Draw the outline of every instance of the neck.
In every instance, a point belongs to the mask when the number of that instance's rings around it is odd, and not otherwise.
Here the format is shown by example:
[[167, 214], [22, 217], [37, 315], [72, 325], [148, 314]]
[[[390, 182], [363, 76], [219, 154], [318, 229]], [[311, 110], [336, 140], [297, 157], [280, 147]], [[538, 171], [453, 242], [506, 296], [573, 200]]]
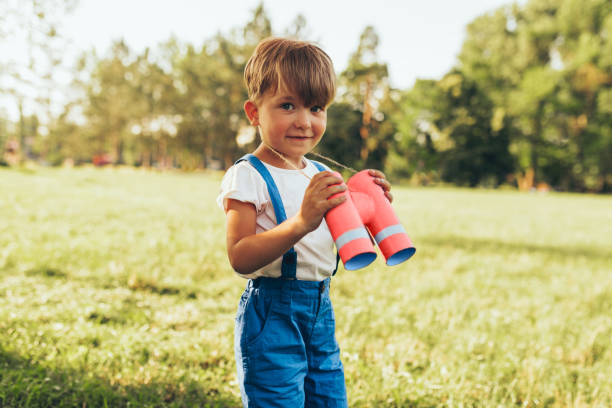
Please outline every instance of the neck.
[[281, 152], [263, 143], [253, 152], [260, 158], [260, 159], [276, 167], [295, 170], [300, 170], [305, 167], [302, 156], [295, 158], [288, 157]]

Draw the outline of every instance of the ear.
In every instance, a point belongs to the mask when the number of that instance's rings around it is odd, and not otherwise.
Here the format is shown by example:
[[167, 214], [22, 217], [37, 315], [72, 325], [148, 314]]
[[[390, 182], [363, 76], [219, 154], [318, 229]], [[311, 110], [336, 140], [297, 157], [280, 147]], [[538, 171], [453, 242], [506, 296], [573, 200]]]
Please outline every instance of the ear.
[[247, 100], [244, 104], [244, 108], [246, 115], [250, 122], [252, 126], [257, 126], [259, 125], [258, 114], [258, 109], [255, 103], [250, 100]]

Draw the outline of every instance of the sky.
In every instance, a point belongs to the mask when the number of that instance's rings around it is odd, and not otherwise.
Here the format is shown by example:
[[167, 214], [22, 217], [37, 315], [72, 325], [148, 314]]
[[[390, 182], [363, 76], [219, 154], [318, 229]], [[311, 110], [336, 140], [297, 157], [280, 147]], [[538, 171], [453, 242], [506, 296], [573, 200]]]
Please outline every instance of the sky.
[[[350, 56], [357, 48], [360, 35], [368, 25], [373, 26], [379, 37], [378, 60], [388, 65], [391, 86], [401, 89], [409, 89], [417, 78], [437, 79], [441, 77], [457, 63], [457, 57], [465, 37], [467, 24], [479, 16], [514, 2], [524, 4], [526, 0], [313, 0], [307, 1], [263, 0], [264, 8], [271, 21], [274, 34], [282, 34], [300, 13], [307, 20], [307, 40], [316, 42], [330, 55], [339, 74], [346, 66]], [[218, 33], [227, 34], [233, 29], [244, 27], [262, 0], [77, 0], [77, 7], [60, 21], [60, 33], [71, 42], [64, 55], [64, 65], [72, 65], [80, 52], [95, 49], [100, 57], [107, 54], [113, 41], [123, 39], [134, 52], [139, 53], [147, 47], [154, 48], [174, 35], [179, 41], [198, 46]], [[25, 59], [27, 49], [20, 44], [19, 37], [25, 38], [27, 31], [16, 22], [12, 28], [21, 34], [12, 36], [9, 41], [0, 42], [0, 53], [7, 61]], [[13, 100], [0, 94], [0, 108], [11, 117], [16, 117], [17, 109]], [[51, 92], [56, 96], [55, 110], [61, 110], [66, 92], [59, 87]], [[8, 2], [13, 8], [21, 7], [20, 0], [0, 0]], [[69, 83], [71, 78], [65, 77], [65, 83]]]
[[[379, 36], [379, 59], [388, 64], [392, 87], [409, 88], [416, 78], [439, 78], [453, 66], [465, 36], [466, 25], [476, 17], [504, 5], [511, 4], [513, 0], [324, 0], [295, 1], [279, 0], [264, 0], [263, 5], [276, 33], [280, 33], [292, 23], [298, 14], [303, 14], [308, 24], [309, 40], [316, 41], [331, 57], [338, 72], [345, 68], [350, 55], [357, 47], [360, 34], [367, 25], [374, 26]], [[106, 51], [113, 40], [122, 38], [135, 50], [153, 47], [174, 35], [181, 40], [196, 45], [220, 32], [227, 33], [233, 28], [243, 27], [261, 0], [80, 0], [77, 8], [66, 21], [65, 32], [73, 38], [80, 49], [96, 48], [100, 52]]]

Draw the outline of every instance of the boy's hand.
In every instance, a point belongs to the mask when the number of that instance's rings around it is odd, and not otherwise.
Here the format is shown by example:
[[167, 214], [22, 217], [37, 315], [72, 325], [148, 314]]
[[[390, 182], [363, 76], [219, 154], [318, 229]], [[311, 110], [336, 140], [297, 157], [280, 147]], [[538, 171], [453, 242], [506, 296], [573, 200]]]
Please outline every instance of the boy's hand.
[[335, 207], [345, 201], [346, 197], [343, 195], [329, 199], [332, 195], [340, 193], [346, 190], [347, 188], [342, 179], [328, 171], [318, 172], [311, 180], [305, 192], [304, 198], [300, 209], [297, 215], [298, 219], [307, 232], [314, 231], [320, 224], [327, 211]]
[[378, 184], [383, 190], [385, 195], [389, 201], [389, 202], [393, 202], [393, 197], [390, 191], [391, 187], [390, 183], [386, 179], [385, 174], [378, 170], [370, 169], [368, 174], [373, 177], [376, 184]]

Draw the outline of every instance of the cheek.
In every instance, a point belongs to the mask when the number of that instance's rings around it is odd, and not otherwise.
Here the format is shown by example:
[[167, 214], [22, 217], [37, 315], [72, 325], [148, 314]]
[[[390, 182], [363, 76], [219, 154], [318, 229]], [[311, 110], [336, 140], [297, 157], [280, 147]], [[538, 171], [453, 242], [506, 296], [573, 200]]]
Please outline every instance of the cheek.
[[326, 120], [324, 119], [317, 123], [317, 133], [321, 135], [323, 135], [326, 129]]
[[290, 128], [291, 124], [281, 118], [273, 123], [274, 132], [277, 133], [285, 133]]
[[268, 132], [270, 132], [274, 134], [278, 133], [282, 133], [285, 127], [285, 125], [282, 119], [283, 118], [281, 118], [276, 117], [271, 120], [267, 122], [267, 128]]

